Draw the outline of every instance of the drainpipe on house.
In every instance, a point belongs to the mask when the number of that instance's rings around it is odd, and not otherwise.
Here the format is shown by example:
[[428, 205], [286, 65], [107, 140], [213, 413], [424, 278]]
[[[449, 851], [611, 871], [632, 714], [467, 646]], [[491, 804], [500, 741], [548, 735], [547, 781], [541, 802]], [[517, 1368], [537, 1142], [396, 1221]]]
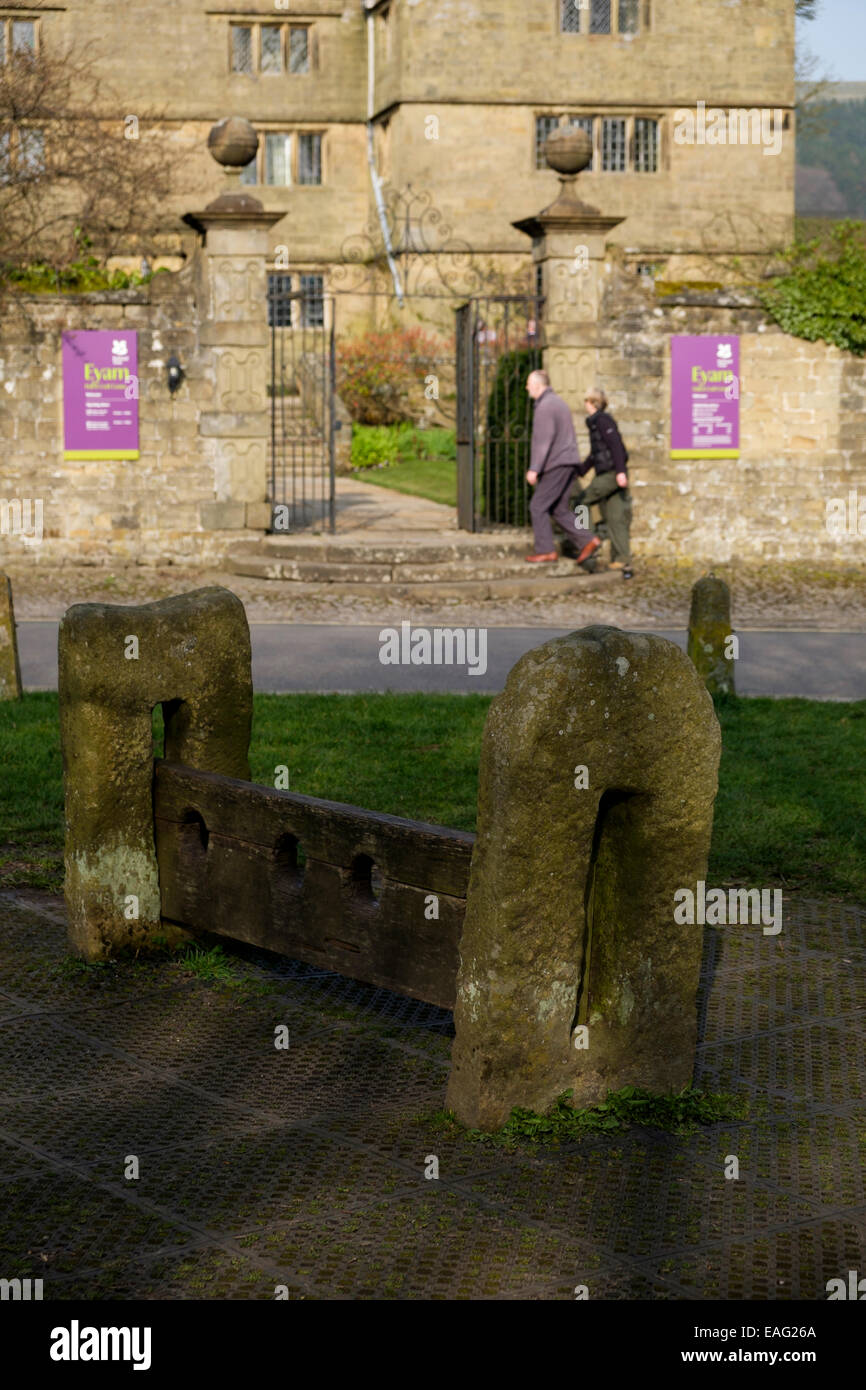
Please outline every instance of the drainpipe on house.
[[404, 295], [398, 267], [395, 260], [382, 192], [381, 181], [375, 164], [374, 134], [375, 42], [374, 15], [372, 7], [376, 0], [365, 0], [367, 32], [368, 83], [367, 120], [366, 125], [368, 166], [388, 263], [400, 307], [404, 307]]

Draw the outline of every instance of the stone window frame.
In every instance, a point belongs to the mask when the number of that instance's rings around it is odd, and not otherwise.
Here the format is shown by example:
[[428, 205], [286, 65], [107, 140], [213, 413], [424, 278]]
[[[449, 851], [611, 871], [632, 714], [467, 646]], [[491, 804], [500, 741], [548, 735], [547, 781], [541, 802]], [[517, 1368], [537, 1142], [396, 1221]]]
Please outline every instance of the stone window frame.
[[41, 54], [42, 38], [42, 22], [39, 12], [14, 11], [6, 9], [0, 12], [0, 66], [5, 66], [14, 52], [13, 41], [13, 24], [29, 23], [33, 25], [34, 33], [34, 44], [32, 52], [37, 59]]
[[[554, 28], [558, 34], [593, 39], [614, 37], [632, 39], [652, 31], [653, 9], [651, 0], [609, 0], [611, 29], [593, 32], [591, 28], [594, 0], [555, 0]], [[627, 6], [635, 11], [636, 28], [626, 29], [621, 27]], [[565, 28], [565, 24], [576, 17], [579, 28]]]
[[[303, 188], [319, 188], [326, 185], [328, 173], [327, 153], [328, 145], [326, 128], [319, 126], [309, 128], [262, 123], [255, 123], [255, 128], [260, 138], [258, 150], [253, 160], [241, 170], [240, 182], [243, 186], [275, 188], [290, 188], [294, 191]], [[266, 143], [268, 135], [281, 135], [291, 139], [290, 180], [286, 184], [266, 183], [264, 177], [266, 170]], [[320, 135], [320, 181], [316, 183], [301, 182], [299, 176], [300, 139], [301, 135]], [[255, 178], [249, 177], [249, 169], [254, 166]]]
[[[318, 36], [316, 26], [313, 22], [300, 20], [238, 14], [229, 18], [226, 35], [228, 73], [230, 77], [259, 79], [278, 78], [292, 78], [308, 76], [319, 70]], [[280, 67], [278, 71], [265, 71], [262, 67], [262, 32], [263, 28], [278, 28], [281, 34], [280, 53]], [[247, 73], [235, 69], [233, 31], [240, 28], [249, 30], [251, 34], [251, 55], [252, 71]], [[291, 33], [295, 30], [305, 30], [307, 35], [307, 68], [300, 71], [291, 71]]]
[[[533, 119], [533, 167], [536, 172], [549, 172], [547, 166], [539, 161], [538, 123], [542, 118], [555, 119], [560, 127], [581, 120], [592, 120], [593, 159], [585, 172], [609, 177], [638, 175], [643, 178], [661, 174], [667, 169], [667, 163], [664, 114], [661, 110], [639, 111], [620, 109], [603, 111], [569, 110], [555, 112], [534, 111]], [[604, 169], [602, 163], [602, 122], [607, 118], [625, 120], [625, 135], [626, 167], [621, 170]], [[638, 169], [636, 165], [637, 146], [635, 122], [639, 120], [653, 121], [656, 125], [656, 168], [652, 170]]]
[[[0, 188], [28, 171], [35, 177], [46, 172], [46, 150], [47, 140], [45, 127], [27, 122], [17, 122], [0, 133]], [[37, 159], [28, 166], [27, 161], [33, 158], [33, 151], [27, 153], [27, 136], [36, 137], [36, 145]], [[8, 171], [11, 178], [6, 177], [2, 167], [4, 161], [8, 163]]]

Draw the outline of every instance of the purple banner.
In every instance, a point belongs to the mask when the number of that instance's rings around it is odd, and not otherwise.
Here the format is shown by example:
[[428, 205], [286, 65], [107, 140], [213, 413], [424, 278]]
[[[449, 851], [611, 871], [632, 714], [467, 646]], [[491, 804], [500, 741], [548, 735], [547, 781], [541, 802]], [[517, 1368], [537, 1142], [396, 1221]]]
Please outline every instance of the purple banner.
[[686, 336], [671, 336], [671, 458], [739, 458], [739, 338], [735, 335], [714, 335]]
[[68, 459], [137, 459], [139, 454], [137, 351], [137, 332], [133, 330], [64, 331], [62, 339], [64, 433], [64, 457]]

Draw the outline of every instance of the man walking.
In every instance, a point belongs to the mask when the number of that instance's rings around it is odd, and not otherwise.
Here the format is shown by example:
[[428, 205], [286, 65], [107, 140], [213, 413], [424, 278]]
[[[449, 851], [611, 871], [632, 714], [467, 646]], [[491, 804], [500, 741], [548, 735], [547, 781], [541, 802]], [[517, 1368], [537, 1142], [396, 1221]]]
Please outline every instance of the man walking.
[[602, 543], [588, 530], [578, 527], [569, 503], [569, 494], [580, 463], [572, 417], [568, 404], [551, 389], [549, 375], [544, 370], [535, 370], [528, 376], [526, 388], [534, 403], [534, 411], [531, 448], [531, 465], [526, 475], [527, 481], [536, 489], [530, 505], [536, 552], [526, 557], [528, 563], [549, 563], [557, 560], [551, 521], [551, 516], [578, 545], [577, 563], [582, 564], [593, 555]]

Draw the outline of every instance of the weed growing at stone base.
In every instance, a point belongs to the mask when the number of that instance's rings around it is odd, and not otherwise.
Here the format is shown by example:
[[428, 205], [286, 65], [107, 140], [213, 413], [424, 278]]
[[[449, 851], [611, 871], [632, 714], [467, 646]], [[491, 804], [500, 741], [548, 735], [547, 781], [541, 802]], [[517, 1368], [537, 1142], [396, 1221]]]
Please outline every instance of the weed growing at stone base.
[[112, 963], [104, 961], [87, 961], [75, 956], [67, 955], [58, 962], [48, 968], [48, 972], [51, 976], [65, 979], [93, 978], [100, 975], [104, 975], [111, 967]]
[[218, 945], [205, 945], [189, 941], [173, 945], [164, 938], [156, 938], [152, 948], [144, 951], [126, 951], [106, 961], [87, 962], [74, 955], [66, 955], [56, 962], [42, 961], [42, 969], [57, 981], [105, 991], [121, 989], [134, 978], [138, 989], [147, 981], [154, 984], [165, 983], [165, 971], [185, 977], [193, 976], [198, 984], [236, 993], [243, 999], [273, 995], [281, 992], [281, 982], [256, 978], [245, 960], [235, 957]]
[[578, 1110], [571, 1105], [572, 1090], [564, 1091], [545, 1115], [515, 1106], [505, 1126], [493, 1133], [463, 1128], [450, 1111], [438, 1111], [432, 1118], [435, 1127], [477, 1142], [512, 1148], [523, 1142], [545, 1145], [556, 1145], [573, 1141], [590, 1132], [620, 1132], [635, 1126], [658, 1128], [680, 1135], [693, 1134], [698, 1128], [725, 1120], [746, 1118], [745, 1100], [728, 1093], [711, 1093], [689, 1087], [678, 1093], [660, 1095], [629, 1085], [616, 1092], [608, 1092], [603, 1103]]
[[184, 968], [201, 980], [207, 982], [237, 982], [237, 969], [226, 955], [222, 948], [217, 946], [207, 949], [194, 945], [179, 953]]

